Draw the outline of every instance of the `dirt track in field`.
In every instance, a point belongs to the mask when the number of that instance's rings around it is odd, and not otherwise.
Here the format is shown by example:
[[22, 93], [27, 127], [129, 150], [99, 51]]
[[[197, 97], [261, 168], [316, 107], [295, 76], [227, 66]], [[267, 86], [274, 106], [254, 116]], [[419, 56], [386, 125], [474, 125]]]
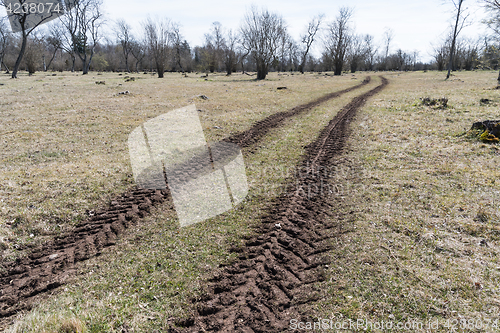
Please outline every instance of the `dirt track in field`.
[[247, 147], [255, 143], [266, 134], [269, 130], [278, 126], [283, 123], [284, 120], [308, 111], [317, 106], [327, 101], [359, 88], [367, 84], [371, 81], [371, 77], [367, 76], [360, 84], [344, 90], [328, 94], [320, 98], [305, 104], [295, 107], [290, 110], [274, 114], [256, 123], [249, 129], [243, 132], [233, 135], [228, 138], [221, 140], [224, 141], [236, 144], [241, 148]]
[[[12, 262], [6, 262], [0, 263], [0, 318], [8, 317], [15, 314], [21, 310], [29, 309], [39, 296], [64, 284], [74, 272], [76, 263], [99, 255], [104, 248], [115, 244], [118, 237], [132, 224], [149, 213], [152, 208], [171, 198], [168, 190], [153, 190], [137, 189], [123, 194], [112, 200], [107, 207], [95, 211], [94, 215], [81, 223], [73, 230], [64, 235], [46, 243], [40, 247], [33, 250], [30, 255]], [[282, 125], [286, 119], [308, 111], [320, 104], [366, 85], [371, 81], [369, 76], [361, 83], [353, 87], [326, 95], [318, 99], [290, 110], [272, 115], [263, 120], [256, 123], [248, 130], [225, 139], [223, 141], [237, 144], [242, 148], [247, 147], [257, 142], [271, 129]]]
[[[338, 113], [322, 131], [316, 141], [307, 146], [302, 166], [308, 170], [297, 182], [299, 186], [280, 197], [272, 210], [262, 220], [262, 224], [256, 237], [248, 241], [245, 247], [239, 250], [239, 260], [223, 269], [222, 273], [210, 279], [205, 295], [198, 302], [196, 309], [197, 314], [193, 319], [177, 321], [171, 331], [176, 332], [281, 332], [289, 330], [291, 319], [302, 319], [299, 310], [300, 305], [314, 300], [319, 297], [312, 287], [314, 283], [323, 281], [325, 277], [324, 270], [326, 265], [330, 263], [327, 253], [330, 249], [329, 241], [342, 226], [338, 223], [326, 222], [337, 207], [328, 192], [328, 180], [321, 168], [331, 162], [332, 158], [339, 155], [348, 136], [348, 125], [357, 110], [363, 106], [368, 98], [380, 92], [389, 82], [381, 76], [382, 83], [368, 92], [355, 98]], [[319, 193], [321, 188], [327, 193]], [[309, 188], [317, 190], [309, 192]]]

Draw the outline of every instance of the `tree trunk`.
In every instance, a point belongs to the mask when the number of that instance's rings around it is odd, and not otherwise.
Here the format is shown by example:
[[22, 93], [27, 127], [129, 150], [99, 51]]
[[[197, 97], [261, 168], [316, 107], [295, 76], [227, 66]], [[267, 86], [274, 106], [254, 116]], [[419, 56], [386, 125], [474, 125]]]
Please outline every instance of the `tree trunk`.
[[27, 35], [24, 29], [23, 28], [22, 35], [23, 33], [22, 40], [22, 44], [21, 49], [16, 61], [12, 74], [12, 78], [17, 78], [17, 75], [19, 68], [20, 65], [25, 52], [27, 43]]
[[9, 68], [8, 67], [3, 60], [3, 58], [0, 64], [0, 67], [2, 63], [3, 65], [4, 66], [6, 70], [6, 74], [9, 74], [10, 72]]
[[334, 61], [334, 75], [338, 76], [342, 74], [343, 62], [338, 60], [336, 61]]
[[130, 72], [128, 61], [128, 55], [125, 55], [125, 63], [127, 72], [131, 73]]
[[306, 62], [306, 59], [307, 53], [306, 53], [303, 58], [301, 64], [299, 66], [299, 70], [301, 74], [304, 74], [304, 70]]
[[93, 59], [94, 51], [91, 51], [90, 57], [88, 63], [86, 67], [86, 70], [84, 74], [88, 74], [88, 72], [89, 72], [92, 59]]
[[499, 71], [499, 75], [497, 79], [498, 86], [500, 86], [500, 73]]
[[82, 75], [84, 75], [88, 74], [87, 63], [87, 55], [88, 54], [84, 53], [84, 57], [83, 57], [79, 54], [80, 59], [82, 60], [82, 67], [83, 65], [82, 71]]
[[47, 70], [49, 69], [52, 62], [55, 57], [58, 50], [56, 48], [56, 50], [53, 54], [49, 62], [45, 68], [45, 71], [49, 71]]
[[461, 7], [463, 2], [463, 0], [459, 0], [456, 22], [455, 26], [454, 31], [451, 48], [450, 51], [450, 56], [448, 66], [448, 72], [445, 80], [449, 79], [451, 73], [453, 57], [455, 49], [456, 40], [459, 21], [461, 11]]
[[266, 65], [262, 60], [257, 60], [257, 80], [262, 80], [266, 78], [268, 69]]
[[157, 68], [158, 78], [164, 78], [164, 68], [161, 64], [157, 64]]

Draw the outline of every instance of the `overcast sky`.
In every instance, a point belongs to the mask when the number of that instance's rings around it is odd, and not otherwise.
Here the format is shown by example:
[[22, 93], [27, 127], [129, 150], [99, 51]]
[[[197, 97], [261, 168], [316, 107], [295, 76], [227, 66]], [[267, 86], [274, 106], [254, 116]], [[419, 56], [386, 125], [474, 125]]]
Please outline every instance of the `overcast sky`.
[[[265, 1], [255, 0], [236, 1], [232, 0], [146, 0], [142, 1], [132, 0], [103, 0], [109, 28], [113, 25], [114, 20], [122, 18], [132, 25], [135, 36], [143, 33], [141, 24], [149, 14], [152, 18], [159, 17], [167, 17], [181, 25], [181, 32], [191, 46], [202, 45], [204, 41], [204, 34], [209, 31], [214, 21], [220, 22], [223, 27], [237, 30], [245, 14], [252, 5], [281, 14], [285, 20], [290, 34], [297, 41], [311, 18], [320, 13], [324, 13], [326, 23], [333, 20], [341, 6], [349, 6], [354, 8], [353, 24], [357, 33], [374, 35], [377, 44], [382, 45], [384, 32], [388, 27], [394, 31], [394, 38], [391, 48], [392, 52], [400, 48], [408, 52], [419, 51], [420, 60], [426, 62], [432, 60], [432, 44], [436, 45], [448, 33], [454, 18], [452, 0], [349, 0], [269, 0]], [[481, 21], [486, 15], [478, 0], [465, 0], [465, 4], [468, 9], [471, 24], [462, 31], [462, 36], [476, 37], [489, 33]], [[321, 52], [321, 41], [313, 51], [317, 57]]]
[[[136, 34], [141, 33], [141, 24], [148, 15], [169, 18], [181, 24], [181, 31], [187, 41], [193, 46], [203, 44], [205, 35], [210, 29], [213, 22], [218, 21], [226, 28], [238, 29], [245, 14], [252, 4], [281, 14], [287, 23], [290, 34], [297, 40], [310, 19], [320, 13], [324, 13], [326, 22], [333, 20], [341, 6], [349, 6], [354, 8], [353, 23], [357, 33], [374, 35], [376, 42], [382, 45], [382, 38], [385, 28], [391, 28], [394, 32], [394, 40], [391, 47], [392, 52], [400, 48], [406, 51], [419, 51], [421, 61], [431, 61], [432, 43], [437, 44], [448, 32], [453, 20], [451, 0], [418, 0], [414, 1], [398, 0], [347, 0], [286, 0], [251, 1], [219, 0], [184, 0], [172, 1], [150, 0], [141, 1], [133, 0], [103, 0], [109, 20], [123, 18], [133, 26]], [[465, 36], [476, 37], [489, 32], [480, 21], [486, 16], [478, 0], [465, 0], [471, 19], [471, 25], [465, 28], [462, 33]], [[314, 54], [321, 54], [320, 43], [318, 43]]]

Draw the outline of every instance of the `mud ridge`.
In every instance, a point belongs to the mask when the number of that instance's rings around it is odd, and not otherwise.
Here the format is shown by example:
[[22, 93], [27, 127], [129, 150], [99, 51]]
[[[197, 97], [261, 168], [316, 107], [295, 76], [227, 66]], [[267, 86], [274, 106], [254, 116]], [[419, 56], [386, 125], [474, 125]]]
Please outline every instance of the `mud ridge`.
[[[110, 202], [108, 206], [96, 211], [86, 220], [82, 222], [69, 232], [34, 249], [28, 256], [12, 262], [0, 262], [0, 318], [9, 317], [22, 310], [30, 309], [36, 298], [64, 284], [74, 272], [76, 263], [99, 255], [104, 248], [114, 245], [117, 239], [122, 233], [139, 219], [147, 215], [153, 207], [157, 206], [167, 201], [171, 204], [171, 197], [167, 186], [167, 190], [135, 189], [122, 194]], [[309, 110], [326, 101], [364, 86], [370, 82], [369, 75], [362, 83], [347, 89], [329, 94], [306, 104], [298, 106], [288, 111], [272, 115], [256, 123], [248, 130], [227, 138], [222, 141], [238, 144], [242, 148], [247, 147], [257, 142], [271, 129], [282, 125], [284, 120]]]
[[315, 171], [341, 154], [348, 135], [348, 125], [357, 110], [363, 106], [368, 98], [380, 92], [389, 82], [382, 76], [382, 83], [370, 91], [355, 98], [339, 112], [321, 132], [317, 139], [307, 147], [302, 165], [308, 171], [297, 180], [299, 187], [279, 198], [272, 209], [263, 219], [257, 236], [249, 240], [244, 248], [235, 251], [239, 254], [239, 260], [223, 269], [221, 273], [210, 279], [203, 297], [197, 301], [196, 316], [188, 320], [178, 320], [170, 332], [281, 332], [289, 330], [290, 318], [301, 319], [299, 309], [300, 305], [318, 299], [321, 295], [312, 287], [315, 282], [322, 282], [325, 278], [324, 269], [329, 262], [328, 253], [330, 247], [328, 241], [340, 227], [339, 223], [325, 222], [325, 215], [330, 215], [335, 208], [335, 202], [330, 195], [318, 191], [312, 194], [306, 189], [319, 188], [320, 184], [328, 184], [325, 173]]

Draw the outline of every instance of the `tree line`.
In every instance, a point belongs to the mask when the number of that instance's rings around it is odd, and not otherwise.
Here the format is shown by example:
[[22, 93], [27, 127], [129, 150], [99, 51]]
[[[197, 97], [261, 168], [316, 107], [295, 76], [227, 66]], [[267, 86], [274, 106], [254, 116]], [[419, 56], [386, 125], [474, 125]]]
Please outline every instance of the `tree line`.
[[[37, 71], [81, 71], [85, 75], [91, 70], [98, 71], [155, 72], [161, 79], [165, 72], [224, 72], [228, 75], [238, 71], [264, 79], [270, 71], [331, 71], [337, 76], [346, 71], [354, 72], [362, 70], [396, 70], [400, 71], [423, 70], [471, 70], [481, 68], [498, 69], [500, 55], [497, 39], [490, 37], [474, 40], [459, 37], [458, 16], [457, 22], [449, 37], [434, 46], [434, 61], [426, 64], [420, 62], [418, 51], [392, 50], [394, 33], [391, 29], [386, 29], [380, 45], [375, 44], [375, 37], [368, 34], [357, 34], [353, 26], [353, 8], [341, 7], [333, 20], [327, 22], [323, 13], [310, 20], [297, 41], [289, 35], [285, 20], [277, 13], [255, 7], [249, 8], [238, 30], [227, 29], [220, 22], [214, 22], [205, 35], [203, 46], [192, 46], [183, 38], [181, 25], [167, 18], [159, 19], [146, 18], [139, 30], [134, 30], [129, 23], [122, 19], [111, 23], [106, 21], [101, 9], [103, 0], [73, 0], [63, 15], [46, 24], [31, 26], [27, 23], [27, 14], [15, 16], [21, 33], [12, 33], [6, 18], [0, 21], [0, 68], [16, 77], [18, 69], [25, 69], [31, 74]], [[495, 0], [485, 0], [492, 15], [488, 23], [494, 32], [500, 21], [495, 19], [500, 11], [500, 4]], [[314, 46], [322, 49], [320, 56], [315, 57], [311, 52]], [[112, 34], [105, 34], [104, 27], [106, 23], [112, 27]], [[460, 14], [463, 0], [458, 0], [458, 14]]]

